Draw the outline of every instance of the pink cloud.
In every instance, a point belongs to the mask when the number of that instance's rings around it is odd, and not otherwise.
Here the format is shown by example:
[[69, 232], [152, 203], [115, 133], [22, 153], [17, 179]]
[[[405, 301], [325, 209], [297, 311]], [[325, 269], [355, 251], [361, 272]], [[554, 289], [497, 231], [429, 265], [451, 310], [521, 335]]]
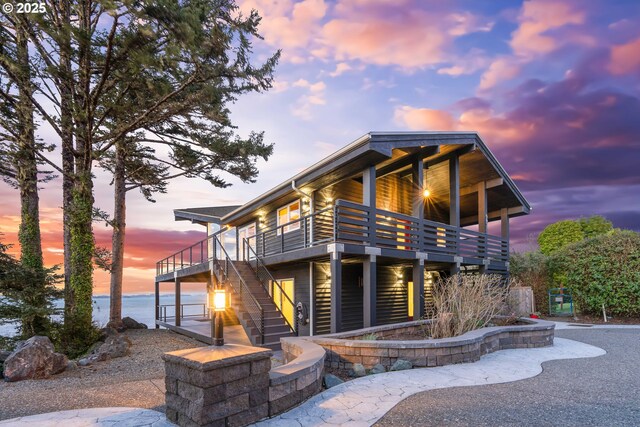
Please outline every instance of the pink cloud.
[[488, 69], [482, 74], [480, 83], [479, 90], [486, 90], [492, 88], [497, 84], [506, 80], [510, 80], [518, 75], [520, 71], [520, 66], [515, 59], [506, 57], [501, 57], [492, 62]]
[[636, 73], [640, 73], [640, 38], [627, 42], [626, 44], [616, 45], [611, 48], [610, 61], [608, 65], [608, 69], [612, 74], [617, 75]]
[[456, 130], [457, 124], [451, 114], [445, 111], [435, 109], [419, 108], [415, 108], [408, 106], [397, 107], [394, 113], [394, 118], [396, 122], [413, 130]]
[[515, 54], [519, 56], [528, 57], [548, 53], [556, 49], [560, 41], [547, 32], [572, 24], [576, 25], [585, 23], [586, 15], [584, 11], [574, 7], [570, 3], [554, 0], [526, 0], [518, 17], [519, 27], [513, 32], [510, 44]]

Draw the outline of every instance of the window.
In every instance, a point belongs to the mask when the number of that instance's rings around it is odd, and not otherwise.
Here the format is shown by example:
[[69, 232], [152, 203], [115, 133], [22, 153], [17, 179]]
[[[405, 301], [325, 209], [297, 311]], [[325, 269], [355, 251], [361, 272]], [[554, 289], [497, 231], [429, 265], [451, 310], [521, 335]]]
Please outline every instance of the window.
[[242, 253], [241, 260], [247, 260], [253, 257], [248, 248], [244, 244], [244, 239], [246, 239], [253, 250], [255, 251], [256, 247], [256, 238], [255, 240], [256, 232], [256, 223], [253, 223], [239, 229], [238, 234], [239, 242]]
[[[278, 229], [277, 233], [280, 234], [281, 232], [280, 226], [283, 225], [282, 231], [285, 233], [296, 230], [300, 229], [300, 222], [295, 220], [300, 219], [300, 199], [288, 205], [277, 209], [277, 223]], [[297, 221], [290, 224], [287, 224], [293, 221]]]
[[[293, 306], [294, 302], [294, 279], [279, 279], [280, 288], [272, 281], [272, 296], [275, 304], [285, 318], [286, 318], [290, 325], [294, 325], [295, 306]], [[283, 292], [288, 298], [288, 299], [283, 296]]]

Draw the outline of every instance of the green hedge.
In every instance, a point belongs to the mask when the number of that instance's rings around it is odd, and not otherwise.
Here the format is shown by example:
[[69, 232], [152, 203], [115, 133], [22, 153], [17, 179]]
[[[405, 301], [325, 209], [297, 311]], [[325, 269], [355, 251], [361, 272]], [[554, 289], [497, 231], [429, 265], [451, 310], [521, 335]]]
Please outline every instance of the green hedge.
[[640, 233], [629, 231], [616, 230], [605, 235], [601, 235], [572, 244], [553, 254], [550, 261], [550, 267], [556, 273], [561, 273], [567, 285], [572, 291], [577, 308], [583, 312], [597, 314], [601, 313], [603, 303], [608, 313], [625, 316], [640, 316]]

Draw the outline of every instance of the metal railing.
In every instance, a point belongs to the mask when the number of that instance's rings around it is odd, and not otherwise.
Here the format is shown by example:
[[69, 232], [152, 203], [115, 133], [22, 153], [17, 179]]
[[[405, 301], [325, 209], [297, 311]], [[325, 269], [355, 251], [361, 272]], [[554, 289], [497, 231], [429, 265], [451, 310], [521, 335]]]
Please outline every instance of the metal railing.
[[263, 257], [287, 252], [331, 242], [334, 240], [334, 211], [333, 207], [328, 207], [313, 213], [253, 236], [247, 238], [257, 257]]
[[[262, 260], [251, 246], [248, 239], [244, 238], [242, 242], [242, 250], [243, 258], [250, 266], [266, 292], [270, 295], [276, 306], [280, 311], [284, 319], [291, 331], [297, 335], [296, 314], [296, 308], [295, 304], [285, 292], [280, 283], [269, 271]], [[286, 312], [290, 312], [294, 321], [290, 322], [285, 314]], [[276, 299], [275, 290], [277, 288], [279, 296]], [[269, 289], [269, 282], [275, 288]]]
[[[202, 303], [188, 303], [186, 304], [180, 304], [180, 318], [206, 318], [207, 316], [206, 304]], [[175, 319], [176, 315], [175, 308], [175, 304], [162, 304], [158, 306], [159, 318], [156, 320], [161, 320], [166, 323], [168, 318], [170, 320]], [[193, 306], [202, 306], [202, 314], [198, 313], [185, 314], [184, 307], [190, 307]], [[174, 315], [173, 316], [167, 315], [167, 308], [172, 306]]]
[[215, 265], [219, 270], [222, 277], [218, 277], [222, 283], [229, 284], [239, 298], [254, 327], [256, 328], [260, 337], [260, 342], [264, 344], [264, 309], [251, 292], [245, 281], [235, 266], [233, 261], [229, 256], [226, 250], [215, 235], [210, 236], [213, 246], [213, 261]]
[[176, 271], [195, 265], [202, 264], [210, 259], [209, 249], [212, 236], [210, 236], [157, 262], [156, 267], [156, 276]]

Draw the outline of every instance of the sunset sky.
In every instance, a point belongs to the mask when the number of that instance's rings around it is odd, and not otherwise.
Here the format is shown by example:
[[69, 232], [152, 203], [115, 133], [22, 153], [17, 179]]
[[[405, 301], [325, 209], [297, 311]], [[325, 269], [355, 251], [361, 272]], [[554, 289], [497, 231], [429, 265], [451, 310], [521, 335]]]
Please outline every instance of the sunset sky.
[[[174, 180], [167, 195], [158, 195], [156, 204], [147, 203], [139, 194], [129, 194], [125, 293], [152, 293], [155, 261], [204, 237], [199, 226], [173, 221], [173, 208], [244, 203], [371, 130], [477, 130], [533, 206], [533, 214], [512, 221], [512, 244], [521, 250], [530, 247], [531, 238], [549, 222], [601, 213], [617, 226], [640, 231], [640, 7], [639, 1], [510, 1], [340, 0], [334, 2], [319, 0], [250, 0], [242, 2], [242, 10], [257, 9], [263, 18], [261, 29], [265, 39], [255, 45], [256, 60], [264, 59], [278, 47], [283, 52], [272, 91], [243, 98], [231, 108], [240, 134], [264, 129], [267, 141], [275, 144], [274, 154], [267, 163], [261, 163], [257, 184], [243, 184], [233, 179], [234, 186], [219, 190], [197, 180]], [[61, 186], [58, 180], [45, 184], [41, 192], [41, 216], [45, 254], [48, 264], [62, 263]], [[15, 242], [19, 218], [18, 192], [0, 182], [0, 229], [6, 242]], [[96, 206], [112, 212], [110, 177], [97, 170]], [[98, 223], [95, 228], [98, 244], [109, 245], [111, 231]], [[108, 276], [97, 271], [95, 294], [108, 293]], [[38, 131], [45, 141], [54, 142], [53, 132], [44, 126]]]

